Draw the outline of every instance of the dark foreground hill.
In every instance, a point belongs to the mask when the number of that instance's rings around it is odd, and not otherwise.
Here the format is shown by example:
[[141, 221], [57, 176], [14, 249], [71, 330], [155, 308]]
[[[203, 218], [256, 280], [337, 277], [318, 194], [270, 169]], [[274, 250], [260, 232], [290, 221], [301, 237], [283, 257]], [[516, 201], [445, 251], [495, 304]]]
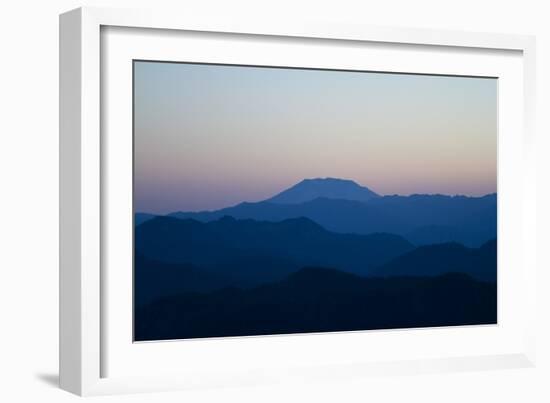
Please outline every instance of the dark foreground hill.
[[191, 264], [171, 263], [166, 263], [148, 259], [140, 255], [136, 255], [134, 261], [135, 272], [134, 273], [134, 298], [136, 306], [141, 306], [163, 297], [188, 292], [205, 292], [230, 286], [234, 286], [242, 283], [228, 275], [221, 273], [213, 273], [201, 267], [198, 267]]
[[496, 285], [477, 281], [465, 274], [452, 273], [434, 277], [363, 278], [336, 270], [320, 268], [305, 268], [289, 276], [283, 281], [250, 289], [228, 288], [209, 293], [187, 293], [160, 299], [136, 310], [135, 323], [135, 337], [137, 341], [192, 338], [358, 330], [485, 324], [496, 324]]

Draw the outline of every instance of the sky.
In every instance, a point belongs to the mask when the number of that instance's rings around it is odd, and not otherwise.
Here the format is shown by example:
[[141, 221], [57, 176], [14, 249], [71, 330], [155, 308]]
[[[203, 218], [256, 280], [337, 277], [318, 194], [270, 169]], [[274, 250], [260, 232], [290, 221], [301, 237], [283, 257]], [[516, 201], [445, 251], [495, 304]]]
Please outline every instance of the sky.
[[158, 213], [210, 210], [231, 206], [244, 201], [254, 202], [266, 199], [306, 178], [333, 177], [353, 180], [380, 194], [459, 194], [477, 196], [497, 191], [497, 79], [482, 78], [278, 68], [135, 61], [134, 67], [134, 211]]

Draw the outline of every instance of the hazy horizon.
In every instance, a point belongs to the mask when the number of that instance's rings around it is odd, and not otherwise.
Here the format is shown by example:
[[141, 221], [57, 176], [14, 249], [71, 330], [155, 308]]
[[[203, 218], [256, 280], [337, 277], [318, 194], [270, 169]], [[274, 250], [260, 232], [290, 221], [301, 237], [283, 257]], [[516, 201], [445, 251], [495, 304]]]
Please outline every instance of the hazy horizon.
[[312, 178], [305, 178], [295, 183], [290, 184], [284, 188], [274, 193], [256, 200], [242, 200], [234, 204], [208, 209], [186, 210], [182, 209], [160, 211], [149, 211], [136, 209], [135, 212], [140, 213], [166, 214], [180, 211], [195, 212], [212, 211], [228, 207], [232, 207], [242, 202], [260, 202], [268, 199], [284, 191], [305, 180], [322, 180], [327, 179], [350, 180], [356, 183], [360, 186], [366, 187], [381, 196], [402, 196], [425, 195], [432, 195], [430, 196], [440, 195], [454, 197], [458, 197], [462, 196], [469, 197], [481, 197], [496, 194], [496, 190], [492, 192], [473, 195], [460, 194], [434, 193], [420, 193], [414, 192], [406, 194], [391, 193], [383, 194], [365, 184], [360, 183], [352, 179], [348, 178], [322, 177], [316, 177]]
[[267, 199], [305, 179], [330, 177], [353, 180], [381, 195], [437, 194], [479, 196], [497, 192], [497, 79], [357, 72], [149, 62], [134, 62], [134, 206], [136, 211], [156, 213], [213, 210], [234, 205], [244, 201], [253, 202]]

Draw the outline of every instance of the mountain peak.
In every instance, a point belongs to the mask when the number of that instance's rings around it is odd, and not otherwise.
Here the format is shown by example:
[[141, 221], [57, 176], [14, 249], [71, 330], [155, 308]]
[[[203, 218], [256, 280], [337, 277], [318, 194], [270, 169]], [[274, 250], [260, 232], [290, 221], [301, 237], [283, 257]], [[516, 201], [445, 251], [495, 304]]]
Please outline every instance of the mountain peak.
[[359, 201], [363, 202], [380, 196], [366, 187], [359, 185], [354, 180], [329, 177], [324, 178], [312, 178], [303, 180], [266, 201], [267, 202], [279, 204], [295, 204], [302, 203], [319, 198], [339, 199]]
[[345, 179], [332, 177], [327, 177], [321, 178], [323, 177], [319, 177], [317, 178], [307, 178], [303, 179], [300, 183], [314, 182], [318, 182], [320, 183], [322, 182], [327, 183], [331, 182], [342, 183], [346, 183], [353, 184], [359, 186], [355, 181], [349, 179]]

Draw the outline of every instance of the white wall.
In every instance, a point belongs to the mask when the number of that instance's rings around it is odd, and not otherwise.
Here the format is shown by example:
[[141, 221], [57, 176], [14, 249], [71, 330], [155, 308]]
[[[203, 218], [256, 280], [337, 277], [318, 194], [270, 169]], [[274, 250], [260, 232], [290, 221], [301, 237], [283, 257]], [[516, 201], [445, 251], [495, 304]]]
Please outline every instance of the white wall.
[[[81, 5], [151, 7], [152, 1], [105, 1], [101, 2], [58, 0], [3, 1], [0, 7], [1, 52], [0, 75], [1, 122], [0, 141], [0, 252], [0, 400], [8, 402], [29, 401], [71, 401], [77, 398], [55, 388], [57, 373], [57, 295], [58, 141], [58, 14]], [[275, 19], [313, 17], [328, 20], [375, 24], [534, 34], [538, 36], [538, 118], [540, 179], [539, 208], [539, 256], [541, 267], [550, 269], [546, 241], [550, 240], [542, 228], [550, 224], [548, 211], [542, 207], [550, 205], [547, 175], [550, 170], [546, 152], [550, 150], [548, 114], [549, 106], [550, 32], [545, 1], [486, 1], [476, 0], [444, 1], [438, 0], [320, 1], [273, 0], [263, 1], [155, 1], [156, 8], [174, 3], [184, 7], [182, 12], [211, 13], [224, 16], [245, 13], [251, 17], [267, 12]], [[381, 402], [392, 401], [453, 402], [476, 401], [520, 401], [537, 402], [550, 401], [550, 350], [546, 342], [550, 340], [548, 282], [549, 276], [542, 272], [540, 280], [540, 320], [539, 366], [535, 369], [388, 378], [382, 377], [329, 384], [298, 385], [273, 388], [230, 389], [201, 392], [102, 398], [111, 401], [237, 401], [241, 402], [274, 401], [370, 401]]]

